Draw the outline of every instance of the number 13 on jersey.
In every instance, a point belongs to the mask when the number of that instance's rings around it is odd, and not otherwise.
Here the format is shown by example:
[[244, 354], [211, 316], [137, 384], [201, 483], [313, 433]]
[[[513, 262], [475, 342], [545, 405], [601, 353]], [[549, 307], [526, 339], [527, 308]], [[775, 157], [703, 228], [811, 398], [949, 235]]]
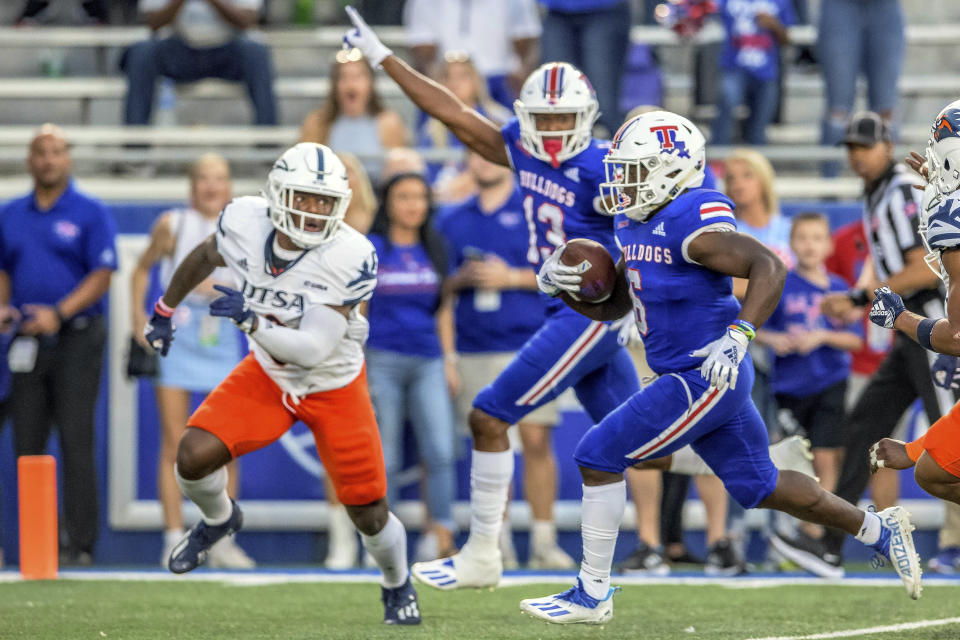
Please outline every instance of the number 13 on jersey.
[[639, 332], [642, 336], [646, 336], [648, 332], [648, 327], [646, 321], [645, 308], [640, 299], [640, 291], [642, 290], [641, 275], [637, 269], [631, 267], [626, 270], [628, 282], [630, 286], [629, 292], [634, 308], [636, 320]]
[[[561, 208], [548, 202], [541, 203], [536, 210], [536, 219], [534, 209], [534, 199], [532, 195], [527, 195], [524, 199], [523, 204], [525, 217], [527, 224], [530, 238], [527, 259], [531, 264], [538, 264], [552, 254], [555, 250], [567, 241], [563, 227], [564, 214]], [[537, 234], [537, 221], [547, 226], [544, 236], [550, 246], [543, 247], [539, 246]]]

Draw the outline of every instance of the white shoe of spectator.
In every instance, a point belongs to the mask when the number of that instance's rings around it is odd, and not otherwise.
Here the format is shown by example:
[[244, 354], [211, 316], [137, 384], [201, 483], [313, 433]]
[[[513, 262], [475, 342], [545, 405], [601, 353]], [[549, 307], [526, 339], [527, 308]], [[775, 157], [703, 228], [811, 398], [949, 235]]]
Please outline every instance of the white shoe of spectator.
[[355, 527], [343, 505], [339, 504], [330, 507], [329, 513], [328, 536], [328, 552], [324, 564], [327, 569], [342, 570], [356, 567], [359, 548]]
[[807, 475], [816, 479], [812, 463], [813, 455], [810, 449], [810, 441], [797, 434], [783, 439], [769, 447], [769, 454], [778, 470], [793, 470]]
[[432, 530], [426, 530], [421, 533], [418, 539], [415, 550], [414, 557], [414, 562], [424, 562], [436, 559], [439, 554], [439, 543], [438, 536]]
[[576, 568], [576, 563], [571, 556], [564, 551], [558, 544], [554, 543], [546, 546], [533, 546], [528, 564], [529, 568], [534, 569], [547, 569], [551, 570], [568, 569]]
[[233, 535], [229, 535], [224, 537], [212, 546], [208, 553], [207, 565], [211, 568], [232, 569], [251, 569], [256, 567], [256, 562], [246, 554], [243, 550], [236, 542]]
[[509, 521], [504, 521], [498, 541], [498, 545], [500, 550], [504, 569], [518, 569], [519, 563], [512, 536], [512, 531], [509, 525]]
[[186, 532], [182, 529], [169, 529], [164, 531], [163, 536], [163, 545], [162, 554], [160, 560], [161, 567], [168, 569], [168, 561], [173, 549], [183, 537]]

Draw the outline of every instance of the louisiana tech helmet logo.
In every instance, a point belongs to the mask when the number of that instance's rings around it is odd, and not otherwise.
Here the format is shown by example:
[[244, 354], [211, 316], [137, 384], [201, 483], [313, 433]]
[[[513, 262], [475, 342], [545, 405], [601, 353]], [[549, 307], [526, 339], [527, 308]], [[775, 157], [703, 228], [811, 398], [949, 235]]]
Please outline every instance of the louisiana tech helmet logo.
[[933, 128], [933, 139], [937, 142], [950, 137], [960, 137], [960, 109], [947, 109], [935, 122]]
[[690, 158], [689, 153], [686, 149], [686, 144], [681, 140], [676, 140], [676, 135], [679, 127], [675, 125], [659, 125], [650, 128], [651, 133], [653, 133], [657, 136], [660, 147], [660, 154], [671, 154], [676, 153], [678, 157], [685, 158]]

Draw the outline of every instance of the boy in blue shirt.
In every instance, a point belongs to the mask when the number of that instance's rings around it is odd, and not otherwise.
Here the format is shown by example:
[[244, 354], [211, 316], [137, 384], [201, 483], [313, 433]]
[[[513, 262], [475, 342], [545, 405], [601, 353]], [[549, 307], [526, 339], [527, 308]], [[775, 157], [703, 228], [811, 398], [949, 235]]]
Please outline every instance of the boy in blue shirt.
[[716, 145], [730, 144], [734, 110], [744, 102], [748, 105], [750, 113], [745, 123], [744, 142], [753, 145], [765, 145], [765, 131], [776, 111], [779, 88], [780, 46], [788, 42], [787, 26], [796, 23], [790, 0], [720, 0], [719, 11], [727, 35], [722, 47], [720, 65], [722, 74], [717, 116], [712, 128], [712, 143]]
[[[836, 487], [844, 442], [842, 428], [847, 380], [850, 374], [851, 353], [862, 346], [862, 328], [855, 319], [845, 324], [828, 317], [819, 310], [824, 295], [833, 291], [847, 291], [845, 280], [826, 271], [825, 260], [832, 250], [829, 222], [822, 213], [800, 213], [793, 218], [790, 236], [790, 246], [797, 260], [797, 267], [788, 273], [780, 302], [763, 329], [758, 330], [757, 341], [771, 347], [775, 355], [771, 385], [780, 408], [789, 412], [811, 441], [814, 470], [825, 490], [832, 492]], [[804, 526], [804, 531], [817, 535], [816, 527]]]

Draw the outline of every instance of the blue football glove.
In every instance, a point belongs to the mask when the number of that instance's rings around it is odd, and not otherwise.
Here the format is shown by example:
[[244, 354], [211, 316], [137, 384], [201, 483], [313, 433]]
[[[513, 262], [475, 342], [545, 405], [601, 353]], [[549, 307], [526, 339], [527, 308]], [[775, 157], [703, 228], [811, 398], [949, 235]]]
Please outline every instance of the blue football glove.
[[897, 317], [906, 310], [900, 296], [889, 289], [889, 287], [884, 286], [875, 290], [875, 297], [869, 313], [870, 321], [879, 326], [889, 329], [894, 329], [894, 324]]
[[228, 318], [244, 332], [249, 334], [253, 329], [256, 317], [255, 312], [250, 309], [243, 295], [240, 291], [221, 285], [214, 285], [214, 289], [224, 294], [210, 303], [210, 315]]
[[958, 357], [942, 354], [938, 354], [931, 367], [931, 372], [933, 379], [935, 385], [945, 389], [955, 389], [960, 388], [960, 371], [958, 371]]
[[168, 315], [161, 311], [158, 305], [155, 305], [154, 312], [144, 327], [143, 332], [147, 341], [155, 351], [159, 352], [162, 357], [167, 355], [174, 337], [175, 327], [172, 322], [172, 314]]
[[735, 389], [738, 376], [739, 365], [746, 355], [749, 340], [744, 333], [728, 328], [722, 337], [691, 353], [690, 356], [696, 358], [705, 358], [701, 366], [700, 371], [704, 379], [709, 381], [711, 386], [722, 389], [729, 385], [730, 389]]

